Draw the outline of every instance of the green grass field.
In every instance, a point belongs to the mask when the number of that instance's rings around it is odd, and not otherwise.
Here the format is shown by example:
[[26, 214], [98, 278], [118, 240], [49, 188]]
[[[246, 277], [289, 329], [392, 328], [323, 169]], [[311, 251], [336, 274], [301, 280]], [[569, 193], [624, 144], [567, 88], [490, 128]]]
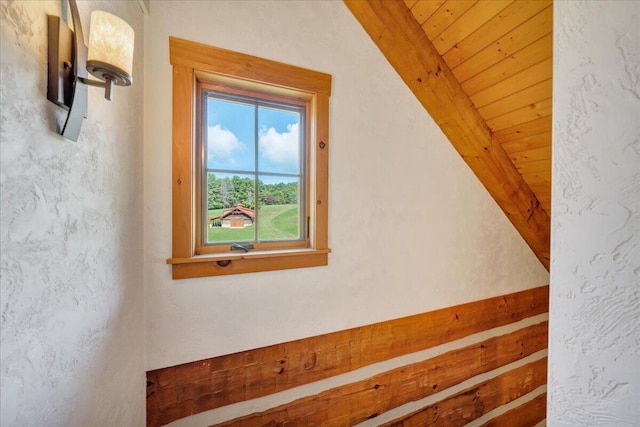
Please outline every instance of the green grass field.
[[[263, 241], [270, 240], [297, 239], [299, 235], [298, 205], [271, 205], [260, 208], [258, 215], [259, 219], [258, 240]], [[255, 224], [242, 228], [235, 228], [219, 227], [207, 228], [207, 241], [210, 243], [223, 242], [231, 242], [254, 241], [254, 236]], [[220, 216], [223, 212], [222, 208], [217, 210], [211, 210], [207, 213], [209, 218]]]

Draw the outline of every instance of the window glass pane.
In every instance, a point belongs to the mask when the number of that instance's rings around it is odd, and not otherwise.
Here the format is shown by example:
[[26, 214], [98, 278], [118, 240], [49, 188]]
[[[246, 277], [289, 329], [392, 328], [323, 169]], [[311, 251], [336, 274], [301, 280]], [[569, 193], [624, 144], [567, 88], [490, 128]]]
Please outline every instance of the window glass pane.
[[259, 172], [290, 173], [297, 174], [300, 170], [300, 153], [302, 126], [300, 122], [301, 114], [297, 111], [289, 111], [281, 109], [262, 107], [258, 107], [258, 134]]
[[300, 182], [298, 178], [269, 176], [259, 176], [258, 201], [259, 205], [258, 214], [259, 218], [258, 225], [258, 240], [262, 241], [277, 240], [296, 240], [302, 238], [300, 227], [301, 222], [300, 203]]
[[255, 224], [256, 220], [255, 209], [255, 180], [253, 175], [229, 174], [208, 172], [207, 177], [206, 214], [206, 243], [253, 241], [255, 237]]
[[238, 171], [251, 171], [255, 169], [255, 105], [220, 99], [207, 96], [206, 137], [206, 168]]
[[[305, 109], [297, 106], [287, 106], [264, 103], [258, 99], [245, 98], [211, 92], [206, 92], [206, 193], [203, 197], [206, 210], [203, 238], [205, 244], [299, 240], [304, 239], [303, 221], [304, 217], [302, 183], [303, 178], [302, 161], [304, 135], [302, 118]], [[255, 182], [256, 176], [259, 182], [258, 189]]]

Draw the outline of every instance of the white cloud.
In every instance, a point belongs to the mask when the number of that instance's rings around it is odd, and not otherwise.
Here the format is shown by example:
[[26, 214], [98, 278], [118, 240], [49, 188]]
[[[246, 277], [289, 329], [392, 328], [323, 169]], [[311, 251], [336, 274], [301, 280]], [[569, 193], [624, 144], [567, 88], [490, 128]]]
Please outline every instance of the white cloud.
[[215, 126], [208, 126], [208, 161], [216, 160], [217, 161], [224, 160], [228, 161], [232, 164], [235, 164], [234, 153], [244, 151], [245, 146], [237, 137], [234, 133], [226, 129], [221, 128], [217, 123]]
[[298, 170], [299, 131], [299, 124], [287, 125], [287, 131], [283, 133], [279, 133], [273, 127], [266, 130], [261, 130], [259, 136], [259, 141], [260, 151], [263, 158], [275, 167], [280, 168], [284, 171], [293, 172]]

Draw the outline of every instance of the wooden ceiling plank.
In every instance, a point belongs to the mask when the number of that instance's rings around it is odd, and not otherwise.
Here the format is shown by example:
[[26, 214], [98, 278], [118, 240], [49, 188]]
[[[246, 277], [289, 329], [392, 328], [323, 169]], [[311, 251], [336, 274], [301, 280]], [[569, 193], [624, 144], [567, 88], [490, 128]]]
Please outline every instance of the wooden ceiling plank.
[[521, 124], [510, 128], [494, 132], [496, 139], [501, 143], [511, 142], [521, 138], [544, 133], [552, 131], [552, 122], [551, 117], [545, 117], [530, 122]]
[[533, 135], [528, 135], [523, 138], [517, 139], [507, 142], [501, 144], [503, 148], [510, 156], [517, 153], [544, 147], [550, 147], [552, 139], [551, 132], [542, 133]]
[[416, 4], [418, 0], [404, 0], [405, 5], [409, 8], [411, 8]]
[[418, 0], [411, 8], [411, 14], [415, 17], [416, 21], [422, 25], [434, 12], [436, 12], [445, 1], [446, 0]]
[[546, 171], [537, 172], [531, 173], [523, 173], [522, 176], [526, 182], [545, 183], [550, 186], [551, 182], [551, 169]]
[[550, 244], [550, 218], [491, 132], [446, 64], [411, 13], [402, 2], [345, 0], [346, 5], [411, 90], [474, 172], [545, 267], [549, 268]]
[[551, 195], [549, 192], [545, 193], [540, 192], [540, 195], [541, 203], [546, 212], [550, 212], [552, 210], [550, 209], [551, 203]]
[[551, 57], [552, 57], [552, 34], [549, 33], [531, 44], [478, 74], [463, 82], [462, 86], [466, 93], [471, 96], [475, 94], [540, 62]]
[[501, 12], [452, 48], [443, 55], [445, 62], [452, 68], [454, 68], [502, 36], [547, 7], [552, 4], [552, 0], [526, 1], [518, 0], [506, 8]]
[[549, 79], [523, 90], [515, 93], [478, 109], [479, 113], [487, 120], [494, 118], [518, 109], [530, 104], [544, 100], [551, 97], [552, 93], [552, 79]]
[[551, 170], [551, 163], [550, 159], [546, 159], [548, 160], [543, 160], [531, 162], [523, 163], [516, 164], [516, 168], [523, 174], [539, 173], [543, 173]]
[[527, 163], [527, 162], [545, 160], [551, 160], [551, 145], [537, 148], [522, 152], [516, 153], [510, 155], [511, 160], [516, 164]]
[[476, 3], [463, 15], [461, 16], [441, 33], [436, 37], [431, 40], [439, 53], [443, 54], [471, 34], [480, 27], [507, 7], [512, 4], [514, 0], [484, 0]]
[[[551, 193], [549, 192], [541, 192], [540, 195], [542, 196], [540, 196], [546, 206], [550, 206], [551, 202]], [[545, 207], [548, 213], [551, 210], [549, 209]]]
[[551, 211], [551, 193], [547, 192], [548, 193], [539, 193], [539, 196], [541, 200], [541, 204], [547, 213]]
[[552, 78], [553, 60], [549, 58], [510, 77], [469, 97], [476, 107], [480, 108], [512, 94], [518, 92], [535, 85], [545, 80]]
[[[549, 6], [522, 24], [512, 30], [453, 69], [453, 73], [461, 83], [496, 64], [520, 50], [530, 45], [548, 33], [545, 32], [541, 34], [541, 28], [552, 30], [553, 14], [553, 8]], [[552, 52], [548, 52], [550, 57]]]
[[549, 192], [549, 183], [543, 182], [531, 182], [529, 185], [532, 190], [537, 193], [544, 193]]
[[423, 23], [422, 28], [429, 39], [432, 40], [452, 24], [477, 2], [477, 0], [447, 0], [444, 4]]
[[495, 131], [508, 128], [540, 118], [551, 116], [552, 110], [552, 99], [550, 98], [545, 100], [539, 101], [497, 117], [487, 120], [487, 123], [492, 130]]
[[544, 194], [540, 193], [540, 198], [541, 196], [542, 201], [540, 202], [542, 207], [547, 213], [551, 212], [551, 195], [550, 193]]

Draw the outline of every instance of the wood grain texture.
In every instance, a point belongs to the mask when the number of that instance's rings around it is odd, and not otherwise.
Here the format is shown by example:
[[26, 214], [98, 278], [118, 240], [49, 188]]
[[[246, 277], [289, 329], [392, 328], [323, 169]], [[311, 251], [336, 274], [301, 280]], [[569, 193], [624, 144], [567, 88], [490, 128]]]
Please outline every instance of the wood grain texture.
[[518, 368], [512, 370], [480, 384], [468, 388], [463, 391], [404, 417], [381, 425], [387, 427], [430, 426], [456, 427], [465, 425], [494, 409], [521, 397], [546, 383], [547, 369], [547, 357]]
[[542, 172], [528, 173], [523, 173], [523, 177], [527, 182], [536, 183], [546, 183], [551, 184], [551, 170], [547, 170]]
[[548, 34], [530, 45], [513, 54], [487, 69], [480, 72], [462, 83], [462, 86], [466, 93], [470, 96], [522, 71], [552, 56], [552, 34]]
[[479, 113], [487, 120], [491, 119], [543, 100], [550, 99], [552, 91], [552, 81], [549, 79], [521, 91], [515, 93], [478, 109]]
[[[439, 126], [452, 144], [478, 177], [544, 266], [549, 269], [550, 220], [548, 215], [540, 206], [539, 202], [496, 139], [446, 64], [406, 6], [401, 2], [344, 0], [347, 6], [417, 98]], [[488, 103], [499, 99], [480, 92]]]
[[550, 170], [550, 164], [551, 162], [549, 158], [545, 160], [541, 160], [522, 163], [518, 163], [516, 166], [522, 174], [529, 174], [534, 173], [545, 172]]
[[173, 66], [173, 112], [172, 121], [173, 137], [172, 174], [172, 224], [173, 257], [188, 257], [192, 255], [194, 245], [192, 227], [193, 208], [192, 183], [193, 176], [191, 167], [193, 160], [193, 143], [192, 139], [193, 119], [193, 104], [191, 97], [194, 91], [194, 77], [192, 68], [181, 66]]
[[548, 285], [538, 288], [407, 317], [276, 345], [155, 370], [147, 372], [147, 426], [159, 426], [183, 417], [237, 402], [267, 395], [323, 379], [395, 357], [422, 350], [476, 333], [548, 312]]
[[414, 16], [417, 22], [421, 25], [434, 13], [441, 7], [445, 0], [418, 0], [414, 5], [410, 7], [412, 15]]
[[321, 93], [329, 96], [331, 92], [331, 75], [311, 70], [232, 51], [173, 37], [170, 37], [170, 59], [173, 66], [179, 65], [202, 71], [209, 71], [224, 75], [260, 82], [265, 82], [287, 88], [302, 89], [315, 93]]
[[552, 0], [543, 0], [529, 1], [517, 0], [499, 13], [443, 55], [445, 62], [452, 68], [454, 68], [474, 55], [508, 32], [512, 30], [528, 20], [532, 16], [536, 14], [552, 4]]
[[417, 2], [419, 0], [404, 0], [405, 5], [409, 8], [413, 7]]
[[520, 91], [552, 78], [553, 64], [552, 57], [540, 62], [493, 85], [470, 96], [470, 98], [476, 107], [480, 108], [484, 106]]
[[315, 210], [314, 216], [316, 219], [315, 224], [315, 228], [312, 232], [312, 238], [314, 245], [317, 249], [328, 249], [328, 228], [329, 182], [328, 173], [329, 153], [331, 145], [329, 138], [329, 95], [318, 94], [315, 107], [316, 111], [316, 123], [311, 124], [316, 130], [316, 137], [315, 142], [318, 146], [315, 150], [315, 166], [318, 171], [325, 171], [325, 173], [316, 173], [314, 193], [314, 200], [310, 200], [311, 208]]
[[298, 251], [292, 250], [285, 253], [277, 251], [262, 254], [252, 253], [245, 255], [239, 255], [233, 254], [216, 257], [172, 258], [166, 262], [172, 265], [172, 279], [181, 279], [249, 273], [259, 271], [270, 271], [299, 268], [307, 268], [328, 265], [328, 257], [329, 249], [323, 250], [304, 250]]
[[533, 427], [546, 418], [546, 411], [547, 393], [543, 393], [527, 402], [494, 418], [483, 424], [479, 427], [511, 427], [515, 426], [522, 427]]
[[461, 16], [477, 2], [474, 0], [448, 0], [434, 13], [426, 20], [422, 26], [423, 30], [428, 37], [432, 39], [441, 33]]
[[431, 40], [439, 53], [443, 54], [460, 42], [500, 12], [513, 3], [513, 0], [484, 0], [481, 2], [476, 2], [466, 13], [461, 16], [441, 33]]
[[496, 117], [486, 120], [489, 127], [494, 131], [511, 127], [534, 120], [545, 117], [551, 117], [552, 109], [552, 98], [548, 98], [540, 101], [533, 102], [525, 106]]
[[530, 149], [526, 151], [512, 154], [511, 157], [512, 161], [517, 164], [520, 163], [524, 163], [533, 161], [546, 160], [551, 160], [551, 146], [545, 146], [543, 147]]
[[308, 396], [287, 404], [265, 411], [218, 424], [214, 427], [235, 427], [301, 425], [314, 425], [326, 427], [352, 426], [373, 418], [389, 410], [410, 402], [432, 395], [475, 376], [508, 364], [546, 348], [548, 323], [544, 322], [502, 336], [496, 337], [419, 362], [379, 374], [367, 379], [331, 389], [316, 395]]
[[516, 153], [520, 153], [545, 147], [551, 147], [551, 139], [552, 137], [551, 132], [543, 132], [543, 133], [526, 136], [523, 138], [515, 139], [509, 142], [501, 144], [504, 149], [510, 156]]
[[510, 142], [532, 135], [536, 135], [544, 133], [550, 133], [552, 129], [552, 122], [551, 117], [543, 117], [545, 118], [538, 119], [525, 123], [495, 132], [494, 135], [500, 144]]
[[[552, 7], [547, 7], [537, 14], [490, 44], [490, 45], [479, 51], [470, 58], [456, 66], [453, 70], [454, 75], [462, 82], [517, 52], [541, 38], [547, 34], [540, 34], [540, 28], [551, 29], [552, 25], [553, 11]], [[548, 52], [550, 57], [551, 52]]]

